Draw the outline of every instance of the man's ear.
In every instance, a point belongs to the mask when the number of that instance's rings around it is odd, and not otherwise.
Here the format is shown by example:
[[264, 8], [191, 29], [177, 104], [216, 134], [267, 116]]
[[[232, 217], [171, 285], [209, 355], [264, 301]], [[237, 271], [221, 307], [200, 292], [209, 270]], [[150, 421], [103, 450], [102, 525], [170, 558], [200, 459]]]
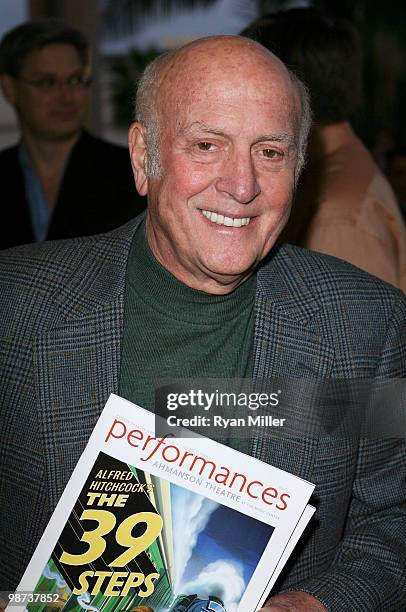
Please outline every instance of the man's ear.
[[131, 125], [129, 132], [129, 149], [136, 187], [139, 194], [142, 196], [146, 195], [148, 191], [147, 168], [147, 135], [146, 128], [138, 122], [136, 122]]
[[14, 106], [16, 100], [15, 83], [15, 79], [9, 75], [5, 74], [0, 74], [0, 83], [2, 92], [4, 96], [10, 104]]

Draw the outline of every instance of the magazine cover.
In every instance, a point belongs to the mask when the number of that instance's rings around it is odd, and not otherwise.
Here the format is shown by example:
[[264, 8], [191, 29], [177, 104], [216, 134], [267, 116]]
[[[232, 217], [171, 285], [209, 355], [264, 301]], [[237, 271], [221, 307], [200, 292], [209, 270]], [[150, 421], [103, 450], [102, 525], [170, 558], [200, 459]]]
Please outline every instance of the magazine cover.
[[314, 510], [306, 505], [315, 486], [296, 477], [201, 436], [193, 438], [156, 438], [154, 434], [154, 414], [112, 394], [60, 500], [15, 594], [23, 599], [21, 609], [36, 611], [46, 610], [93, 611], [125, 610], [135, 612], [196, 612], [203, 610], [218, 612], [246, 612], [260, 607]]

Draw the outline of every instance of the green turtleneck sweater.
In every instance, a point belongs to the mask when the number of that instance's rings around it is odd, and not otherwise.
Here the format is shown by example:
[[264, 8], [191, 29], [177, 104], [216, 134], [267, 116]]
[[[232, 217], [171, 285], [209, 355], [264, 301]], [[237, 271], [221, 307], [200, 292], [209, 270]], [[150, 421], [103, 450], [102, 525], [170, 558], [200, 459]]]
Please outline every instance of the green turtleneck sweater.
[[252, 373], [252, 344], [254, 324], [254, 305], [256, 285], [256, 277], [252, 277], [230, 294], [220, 296], [206, 293], [190, 288], [178, 280], [158, 263], [149, 248], [143, 223], [136, 232], [130, 252], [126, 276], [124, 327], [120, 376], [120, 395], [149, 410], [154, 410], [155, 389], [161, 378], [249, 378]]

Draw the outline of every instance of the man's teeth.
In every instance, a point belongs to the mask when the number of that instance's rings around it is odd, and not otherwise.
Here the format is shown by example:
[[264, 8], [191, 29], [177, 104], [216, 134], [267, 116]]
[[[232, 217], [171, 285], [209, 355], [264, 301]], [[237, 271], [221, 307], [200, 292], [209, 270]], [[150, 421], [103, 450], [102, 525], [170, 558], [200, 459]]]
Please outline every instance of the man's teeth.
[[211, 221], [217, 224], [226, 226], [231, 227], [240, 227], [249, 224], [251, 218], [233, 218], [229, 217], [213, 212], [205, 210], [201, 210], [202, 214]]

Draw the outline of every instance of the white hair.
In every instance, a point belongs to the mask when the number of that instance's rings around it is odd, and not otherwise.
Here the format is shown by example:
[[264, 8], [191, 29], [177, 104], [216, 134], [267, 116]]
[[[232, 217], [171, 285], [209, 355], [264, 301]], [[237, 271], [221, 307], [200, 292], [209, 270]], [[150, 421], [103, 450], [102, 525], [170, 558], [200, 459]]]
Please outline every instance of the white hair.
[[297, 156], [295, 172], [295, 185], [297, 182], [305, 164], [306, 158], [306, 153], [309, 136], [312, 124], [312, 114], [310, 100], [310, 95], [308, 90], [304, 83], [290, 70], [288, 70], [289, 75], [294, 86], [299, 95], [301, 110], [300, 117], [298, 122], [299, 124], [297, 132]]
[[147, 176], [158, 178], [161, 173], [161, 167], [159, 149], [159, 141], [160, 123], [157, 106], [158, 91], [162, 80], [164, 69], [170, 59], [176, 52], [176, 50], [161, 54], [147, 65], [138, 83], [135, 101], [135, 119], [145, 127], [147, 132]]

